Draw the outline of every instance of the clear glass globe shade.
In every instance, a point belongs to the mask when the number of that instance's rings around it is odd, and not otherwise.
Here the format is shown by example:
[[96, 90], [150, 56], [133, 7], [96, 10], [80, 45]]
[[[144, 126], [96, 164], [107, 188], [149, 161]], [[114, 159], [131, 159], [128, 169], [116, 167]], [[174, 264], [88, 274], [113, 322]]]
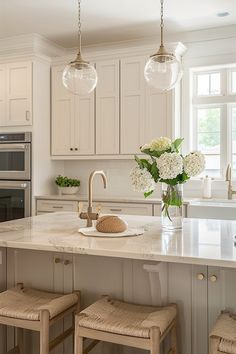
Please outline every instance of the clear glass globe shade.
[[144, 76], [147, 82], [151, 87], [164, 91], [173, 89], [176, 84], [181, 80], [183, 72], [182, 70], [182, 66], [179, 60], [174, 56], [170, 54], [166, 54], [162, 55], [158, 55], [150, 57], [145, 66], [144, 72]]
[[74, 62], [76, 63], [71, 63], [65, 67], [64, 71], [63, 72], [62, 81], [65, 87], [71, 92], [78, 95], [85, 95], [91, 93], [95, 88], [97, 84], [97, 73], [93, 65], [90, 64], [85, 62], [81, 63], [78, 63]]

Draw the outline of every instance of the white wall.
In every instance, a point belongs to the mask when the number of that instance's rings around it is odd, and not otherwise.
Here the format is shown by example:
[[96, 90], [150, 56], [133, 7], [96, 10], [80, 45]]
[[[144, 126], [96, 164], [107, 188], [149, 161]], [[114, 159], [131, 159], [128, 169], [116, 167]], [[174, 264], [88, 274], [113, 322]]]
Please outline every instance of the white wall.
[[[104, 170], [107, 176], [108, 180], [108, 187], [105, 191], [103, 188], [103, 184], [102, 180], [98, 175], [94, 180], [94, 196], [101, 197], [128, 197], [143, 197], [142, 193], [133, 192], [132, 188], [129, 175], [131, 170], [135, 165], [135, 161], [123, 160], [109, 160], [111, 161], [103, 160], [98, 161], [96, 160], [88, 160], [86, 161], [65, 161], [64, 166], [64, 173], [68, 176], [79, 178], [81, 181], [80, 194], [85, 195], [87, 194], [88, 182], [88, 178], [90, 173], [94, 170]], [[159, 196], [157, 190], [153, 196]]]

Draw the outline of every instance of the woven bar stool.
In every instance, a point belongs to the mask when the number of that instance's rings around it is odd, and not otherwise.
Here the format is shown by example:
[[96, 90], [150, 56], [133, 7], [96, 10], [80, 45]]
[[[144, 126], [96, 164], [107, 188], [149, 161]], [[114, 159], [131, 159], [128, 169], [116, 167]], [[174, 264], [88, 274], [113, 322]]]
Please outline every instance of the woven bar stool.
[[109, 342], [148, 350], [153, 354], [160, 354], [160, 345], [164, 338], [170, 333], [171, 343], [171, 348], [169, 353], [177, 354], [176, 322], [177, 310], [177, 306], [173, 304], [163, 307], [156, 307], [131, 304], [112, 299], [107, 296], [102, 298], [84, 310], [79, 314], [76, 315], [75, 324], [75, 354], [83, 354], [83, 338], [87, 338], [95, 340], [84, 350], [85, 354], [90, 350], [100, 341]]
[[49, 343], [49, 330], [50, 326], [68, 314], [74, 315], [76, 311], [79, 311], [80, 296], [79, 292], [66, 295], [51, 293], [29, 288], [24, 288], [22, 283], [16, 287], [0, 293], [0, 324], [17, 327], [17, 345], [7, 353], [12, 354], [17, 353], [24, 354], [23, 335], [23, 329], [27, 329], [40, 332], [40, 354], [46, 354], [74, 332], [74, 325]]
[[236, 317], [227, 312], [223, 312], [218, 318], [210, 334], [210, 340], [209, 345], [210, 343], [209, 354], [236, 354]]

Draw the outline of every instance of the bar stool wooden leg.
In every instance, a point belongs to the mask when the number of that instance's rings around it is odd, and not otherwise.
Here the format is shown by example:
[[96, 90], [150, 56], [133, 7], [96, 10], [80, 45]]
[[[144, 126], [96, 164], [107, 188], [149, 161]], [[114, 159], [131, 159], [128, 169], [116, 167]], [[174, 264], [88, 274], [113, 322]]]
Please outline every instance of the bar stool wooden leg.
[[158, 327], [152, 327], [150, 331], [151, 351], [150, 349], [150, 353], [152, 354], [160, 354], [160, 331]]
[[17, 344], [19, 351], [20, 354], [24, 354], [23, 338], [23, 329], [21, 328], [17, 328], [16, 332], [17, 336]]
[[171, 340], [171, 349], [173, 354], [178, 354], [177, 339], [176, 323], [177, 322], [175, 322], [171, 330], [170, 336]]
[[42, 310], [40, 313], [40, 320], [41, 324], [40, 335], [40, 354], [49, 354], [49, 318], [50, 320], [49, 311], [47, 310]]
[[83, 337], [80, 336], [79, 325], [79, 316], [76, 316], [75, 321], [75, 326], [74, 343], [74, 354], [83, 354]]

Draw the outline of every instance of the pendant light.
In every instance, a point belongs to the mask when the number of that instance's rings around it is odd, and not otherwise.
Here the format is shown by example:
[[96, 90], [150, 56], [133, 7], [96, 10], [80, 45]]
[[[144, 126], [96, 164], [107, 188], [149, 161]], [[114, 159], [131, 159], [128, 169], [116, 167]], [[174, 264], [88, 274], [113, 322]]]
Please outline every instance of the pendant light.
[[65, 68], [63, 72], [62, 80], [65, 87], [71, 92], [78, 95], [85, 95], [91, 93], [95, 89], [97, 82], [97, 73], [93, 65], [86, 61], [82, 58], [81, 47], [81, 0], [78, 0], [78, 32], [79, 50], [77, 56], [74, 61], [70, 62]]
[[145, 66], [144, 72], [144, 76], [148, 84], [152, 87], [159, 90], [164, 91], [173, 89], [176, 84], [181, 80], [183, 72], [182, 71], [182, 67], [181, 63], [174, 54], [168, 52], [165, 48], [163, 42], [163, 31], [164, 27], [163, 16], [163, 0], [161, 0], [161, 21], [160, 25], [161, 31], [161, 43], [158, 52], [150, 57], [147, 62]]

